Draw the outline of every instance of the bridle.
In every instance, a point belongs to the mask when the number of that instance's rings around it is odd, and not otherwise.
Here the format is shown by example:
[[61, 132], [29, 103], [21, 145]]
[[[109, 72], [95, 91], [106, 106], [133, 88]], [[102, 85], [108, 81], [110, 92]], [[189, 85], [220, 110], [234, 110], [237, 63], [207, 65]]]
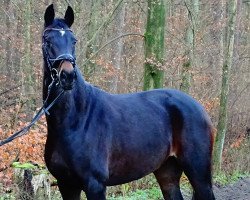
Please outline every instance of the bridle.
[[46, 60], [47, 65], [50, 71], [51, 77], [53, 81], [55, 80], [59, 81], [59, 74], [58, 70], [55, 66], [55, 63], [59, 62], [59, 67], [63, 61], [69, 61], [73, 66], [73, 67], [75, 71], [76, 61], [75, 55], [67, 54], [62, 54], [58, 56], [55, 58], [51, 58], [46, 47], [47, 47], [45, 35], [46, 30], [47, 31], [68, 31], [72, 32], [72, 30], [68, 28], [64, 29], [65, 28], [47, 28], [43, 31], [42, 40], [43, 38], [42, 48], [44, 60]]

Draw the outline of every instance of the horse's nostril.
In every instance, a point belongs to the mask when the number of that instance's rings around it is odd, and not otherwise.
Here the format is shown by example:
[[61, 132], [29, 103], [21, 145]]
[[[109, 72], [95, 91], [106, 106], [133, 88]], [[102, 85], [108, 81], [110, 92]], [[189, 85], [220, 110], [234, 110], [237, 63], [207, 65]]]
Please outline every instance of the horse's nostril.
[[71, 90], [73, 87], [75, 76], [75, 72], [73, 71], [69, 72], [64, 70], [62, 70], [60, 74], [60, 84], [64, 90]]

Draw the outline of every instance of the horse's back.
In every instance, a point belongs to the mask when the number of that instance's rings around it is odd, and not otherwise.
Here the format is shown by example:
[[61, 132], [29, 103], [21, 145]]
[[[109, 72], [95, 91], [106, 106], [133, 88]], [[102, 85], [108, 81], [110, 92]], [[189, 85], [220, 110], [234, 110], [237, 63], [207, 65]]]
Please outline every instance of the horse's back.
[[187, 94], [178, 90], [172, 89], [156, 89], [153, 90], [136, 93], [120, 95], [115, 95], [112, 97], [115, 101], [109, 100], [109, 104], [115, 108], [113, 109], [123, 109], [125, 114], [127, 110], [132, 115], [137, 111], [142, 113], [137, 113], [136, 117], [140, 117], [140, 115], [144, 115], [148, 117], [148, 115], [158, 118], [168, 117], [170, 121], [177, 117], [180, 124], [183, 120], [183, 123], [194, 123], [202, 125], [212, 126], [211, 121], [207, 113], [202, 105], [197, 101], [193, 98]]

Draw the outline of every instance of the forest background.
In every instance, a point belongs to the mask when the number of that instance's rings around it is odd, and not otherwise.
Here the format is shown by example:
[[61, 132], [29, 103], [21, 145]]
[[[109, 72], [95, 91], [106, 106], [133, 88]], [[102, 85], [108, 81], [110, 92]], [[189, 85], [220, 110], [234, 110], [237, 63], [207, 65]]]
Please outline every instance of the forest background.
[[[46, 8], [50, 3], [54, 3], [58, 17], [63, 17], [67, 6], [71, 5], [75, 12], [75, 22], [72, 28], [78, 40], [77, 45], [77, 63], [87, 81], [111, 93], [124, 93], [142, 91], [143, 87], [145, 63], [154, 61], [145, 59], [145, 33], [148, 10], [148, 0], [66, 0], [56, 1], [44, 0], [40, 1], [24, 0], [3, 0], [0, 5], [0, 73], [0, 139], [3, 139], [26, 124], [42, 104], [42, 78], [43, 70], [41, 44], [41, 38], [43, 27], [43, 15]], [[230, 1], [222, 0], [169, 0], [165, 2], [166, 13], [165, 17], [164, 38], [165, 48], [160, 64], [156, 64], [159, 71], [164, 72], [163, 81], [163, 87], [181, 89], [187, 84], [188, 86], [187, 92], [205, 106], [216, 128], [219, 120], [219, 111], [222, 105], [220, 101], [222, 84], [225, 45], [230, 34], [227, 28], [230, 14], [228, 6]], [[232, 55], [232, 63], [228, 80], [229, 86], [227, 109], [227, 129], [225, 137], [221, 169], [229, 174], [235, 171], [250, 173], [249, 139], [250, 135], [250, 15], [250, 0], [237, 0], [236, 5], [236, 11]], [[40, 122], [31, 130], [29, 134], [5, 146], [0, 148], [0, 182], [5, 188], [11, 186], [13, 179], [13, 169], [9, 167], [14, 161], [29, 162], [44, 165], [43, 156], [44, 145], [46, 138], [46, 124], [43, 117]]]

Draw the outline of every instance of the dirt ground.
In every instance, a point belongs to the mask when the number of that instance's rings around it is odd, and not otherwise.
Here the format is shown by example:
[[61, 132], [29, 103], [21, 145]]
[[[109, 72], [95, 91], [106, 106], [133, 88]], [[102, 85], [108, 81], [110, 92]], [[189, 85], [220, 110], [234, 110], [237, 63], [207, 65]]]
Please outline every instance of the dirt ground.
[[[224, 186], [220, 186], [216, 185], [213, 187], [213, 189], [215, 196], [216, 200], [250, 200], [250, 177], [239, 180], [235, 183]], [[188, 200], [192, 199], [191, 196], [187, 195], [184, 195], [184, 199], [187, 200]]]
[[214, 191], [216, 199], [217, 200], [250, 200], [250, 177], [239, 180], [238, 182], [223, 187], [219, 186], [214, 186]]

